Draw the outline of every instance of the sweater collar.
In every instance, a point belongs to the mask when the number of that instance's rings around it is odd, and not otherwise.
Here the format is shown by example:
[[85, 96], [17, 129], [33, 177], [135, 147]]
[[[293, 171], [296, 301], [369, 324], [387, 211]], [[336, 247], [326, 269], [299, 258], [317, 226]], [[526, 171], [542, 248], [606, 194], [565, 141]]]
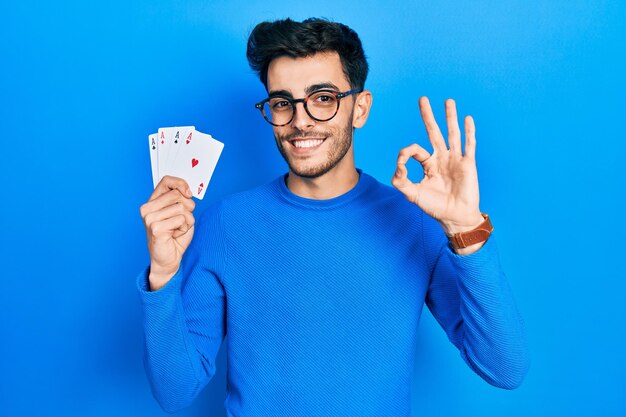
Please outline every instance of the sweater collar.
[[320, 209], [336, 207], [347, 203], [353, 200], [364, 192], [367, 188], [373, 182], [373, 178], [367, 174], [363, 173], [361, 169], [356, 168], [359, 174], [359, 178], [357, 183], [353, 188], [341, 195], [328, 199], [319, 200], [317, 199], [304, 198], [293, 193], [286, 185], [286, 180], [288, 173], [286, 173], [280, 176], [276, 180], [280, 195], [288, 202], [296, 205], [314, 209]]

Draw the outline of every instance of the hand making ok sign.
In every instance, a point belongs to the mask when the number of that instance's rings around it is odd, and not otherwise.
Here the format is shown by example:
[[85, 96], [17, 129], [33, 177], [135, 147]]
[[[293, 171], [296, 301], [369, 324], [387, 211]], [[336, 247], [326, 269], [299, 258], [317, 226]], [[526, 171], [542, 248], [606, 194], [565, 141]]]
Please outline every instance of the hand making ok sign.
[[[391, 184], [404, 194], [408, 200], [416, 204], [440, 223], [445, 233], [449, 235], [473, 229], [484, 221], [479, 208], [479, 191], [475, 155], [476, 146], [474, 121], [470, 115], [465, 118], [465, 155], [462, 151], [461, 135], [458, 123], [455, 102], [451, 99], [446, 100], [445, 106], [448, 129], [448, 147], [436, 122], [427, 97], [421, 97], [419, 101], [420, 110], [433, 150], [432, 155], [416, 143], [402, 149], [398, 155], [396, 172]], [[406, 163], [412, 157], [421, 163], [424, 171], [424, 177], [418, 184], [409, 181]]]

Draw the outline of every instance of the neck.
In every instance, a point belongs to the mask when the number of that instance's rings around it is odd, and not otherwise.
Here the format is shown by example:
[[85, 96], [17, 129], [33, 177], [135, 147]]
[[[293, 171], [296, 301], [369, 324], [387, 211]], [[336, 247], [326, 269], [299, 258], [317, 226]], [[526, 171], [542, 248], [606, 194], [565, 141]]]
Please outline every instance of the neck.
[[342, 166], [338, 165], [325, 174], [319, 177], [313, 178], [302, 177], [297, 175], [290, 170], [286, 182], [288, 187], [291, 192], [301, 197], [306, 198], [320, 200], [330, 199], [346, 193], [356, 186], [359, 179], [359, 174], [352, 160], [352, 164], [344, 164], [347, 166]]

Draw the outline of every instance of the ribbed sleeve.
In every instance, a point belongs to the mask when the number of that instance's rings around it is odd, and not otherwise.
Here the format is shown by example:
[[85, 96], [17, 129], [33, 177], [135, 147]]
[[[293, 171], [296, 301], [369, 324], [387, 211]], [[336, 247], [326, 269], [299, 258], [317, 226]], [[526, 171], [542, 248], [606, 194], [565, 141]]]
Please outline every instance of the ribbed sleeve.
[[497, 251], [495, 231], [479, 250], [469, 255], [458, 255], [453, 252], [440, 226], [429, 216], [424, 214], [424, 227], [423, 231], [426, 242], [433, 242], [427, 248], [426, 255], [433, 267], [426, 303], [436, 319], [447, 334], [451, 342], [459, 349], [461, 356], [474, 371], [489, 383], [500, 388], [513, 389], [520, 385], [529, 368], [528, 352], [523, 321], [518, 311], [500, 262]]
[[[147, 291], [148, 268], [138, 278], [138, 285], [144, 313], [144, 362], [154, 396], [165, 411], [172, 412], [188, 406], [215, 373], [215, 358], [226, 332], [225, 323], [225, 294], [219, 278], [225, 268], [226, 248], [220, 221], [220, 205], [216, 204], [206, 210], [197, 222], [192, 242], [185, 255], [178, 271], [164, 287], [154, 292]], [[211, 257], [201, 256], [206, 253], [211, 253]]]

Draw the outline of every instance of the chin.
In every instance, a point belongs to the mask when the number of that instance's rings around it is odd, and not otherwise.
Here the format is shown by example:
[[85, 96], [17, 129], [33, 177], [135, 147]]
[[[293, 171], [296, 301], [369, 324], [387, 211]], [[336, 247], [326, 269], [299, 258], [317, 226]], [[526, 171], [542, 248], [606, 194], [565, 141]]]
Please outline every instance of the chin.
[[335, 155], [335, 158], [332, 157], [333, 155], [328, 155], [326, 160], [313, 164], [301, 163], [290, 161], [289, 159], [285, 158], [291, 172], [299, 177], [312, 179], [320, 177], [326, 174], [337, 167], [342, 161], [346, 155], [348, 148], [340, 155]]
[[294, 167], [293, 165], [289, 165], [290, 172], [300, 177], [312, 179], [320, 177], [327, 173], [332, 167], [325, 169], [315, 167], [307, 169], [306, 168], [302, 169], [298, 167]]

